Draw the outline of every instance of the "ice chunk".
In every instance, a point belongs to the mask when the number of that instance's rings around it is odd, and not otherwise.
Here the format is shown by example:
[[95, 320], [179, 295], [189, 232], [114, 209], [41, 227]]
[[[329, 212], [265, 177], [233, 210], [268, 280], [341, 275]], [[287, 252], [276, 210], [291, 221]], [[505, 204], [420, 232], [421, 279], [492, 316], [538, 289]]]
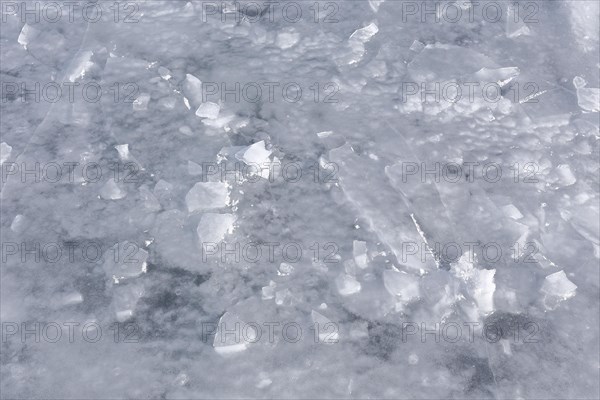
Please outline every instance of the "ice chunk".
[[281, 32], [277, 34], [277, 38], [276, 42], [277, 46], [283, 49], [287, 49], [292, 47], [300, 40], [300, 35], [296, 32], [292, 30], [286, 30], [288, 31]]
[[289, 276], [294, 271], [294, 267], [288, 263], [282, 262], [279, 267], [278, 271], [278, 275], [281, 276]]
[[506, 36], [509, 38], [515, 38], [522, 35], [530, 35], [530, 31], [529, 27], [525, 24], [524, 19], [519, 14], [519, 7], [517, 3], [514, 4], [508, 3], [506, 18]]
[[221, 208], [229, 205], [230, 198], [229, 196], [230, 188], [225, 182], [198, 182], [190, 189], [185, 198], [187, 208], [190, 213], [200, 210], [207, 210]]
[[128, 149], [128, 144], [121, 144], [123, 145], [118, 145], [114, 146], [118, 153], [121, 159], [121, 160], [125, 161], [129, 160], [130, 156], [129, 147]]
[[191, 104], [196, 107], [200, 106], [203, 100], [202, 95], [202, 83], [200, 79], [191, 74], [186, 74], [186, 78], [183, 84], [183, 90], [184, 94], [187, 99], [191, 100]]
[[329, 319], [316, 311], [312, 310], [311, 313], [311, 317], [319, 339], [320, 343], [330, 344], [337, 343], [339, 340], [338, 326]]
[[133, 317], [136, 304], [144, 294], [144, 288], [142, 284], [138, 283], [130, 283], [125, 285], [119, 285], [115, 287], [113, 295], [113, 307], [118, 321], [123, 322]]
[[372, 23], [368, 25], [355, 31], [350, 37], [348, 42], [352, 53], [348, 60], [348, 64], [353, 64], [357, 63], [361, 60], [364, 55], [365, 51], [365, 45], [374, 35], [378, 33], [379, 29], [375, 23]]
[[362, 241], [358, 241], [354, 240], [353, 243], [353, 256], [355, 264], [360, 268], [364, 269], [368, 267], [368, 262], [367, 249], [366, 242]]
[[473, 264], [474, 256], [471, 252], [465, 252], [453, 267], [453, 271], [456, 277], [463, 280], [466, 284], [467, 291], [477, 305], [480, 315], [486, 315], [490, 313], [494, 310], [494, 303], [493, 299], [496, 286], [494, 282], [494, 278], [496, 270], [476, 269]]
[[213, 342], [213, 347], [217, 353], [224, 355], [235, 353], [246, 350], [248, 346], [258, 340], [258, 333], [255, 327], [242, 321], [239, 316], [229, 312], [225, 312], [219, 321]]
[[573, 185], [577, 180], [568, 164], [562, 164], [557, 166], [554, 172], [557, 176], [557, 184], [562, 187]]
[[76, 60], [73, 67], [70, 69], [70, 73], [68, 73], [68, 79], [71, 83], [78, 79], [83, 77], [85, 74], [94, 64], [91, 60], [93, 53], [92, 51], [82, 51], [77, 57], [76, 55]]
[[407, 303], [419, 297], [420, 295], [419, 282], [419, 278], [413, 275], [410, 275], [406, 273], [395, 270], [385, 270], [383, 273], [383, 280], [385, 288], [391, 295], [399, 298], [403, 303]]
[[332, 135], [333, 133], [333, 131], [320, 131], [322, 132], [317, 132], [317, 136], [321, 139], [326, 138]]
[[411, 50], [418, 53], [419, 52], [421, 52], [425, 47], [425, 46], [422, 42], [415, 40], [414, 40], [410, 47], [410, 51]]
[[352, 276], [346, 273], [343, 273], [336, 278], [335, 282], [339, 293], [343, 296], [348, 296], [357, 293], [361, 290], [361, 284]]
[[373, 12], [376, 13], [378, 12], [380, 5], [386, 0], [369, 0], [369, 5]]
[[170, 70], [162, 66], [158, 68], [158, 72], [162, 79], [167, 80], [168, 80], [172, 77], [171, 72]]
[[150, 94], [146, 93], [142, 93], [133, 101], [132, 106], [134, 111], [144, 111], [148, 109], [148, 105], [150, 101], [151, 97]]
[[234, 229], [234, 223], [236, 219], [235, 215], [230, 214], [206, 213], [202, 215], [197, 227], [197, 232], [200, 243], [218, 243], [222, 241], [227, 234], [231, 234]]
[[39, 31], [26, 23], [23, 27], [21, 31], [17, 40], [18, 43], [23, 46], [23, 48], [27, 49], [28, 44], [39, 34]]
[[262, 293], [262, 299], [265, 300], [273, 299], [275, 296], [275, 292], [276, 284], [275, 282], [271, 280], [268, 286], [264, 286], [261, 291]]
[[18, 233], [22, 232], [25, 226], [25, 218], [23, 215], [19, 214], [17, 215], [16, 215], [11, 224], [10, 228], [13, 232]]
[[114, 179], [111, 178], [104, 184], [100, 191], [100, 195], [103, 199], [108, 200], [116, 200], [124, 198], [127, 194], [125, 190], [121, 189]]
[[275, 303], [278, 305], [290, 306], [292, 303], [293, 298], [290, 290], [286, 288], [275, 293]]
[[272, 150], [267, 150], [264, 140], [255, 143], [244, 149], [236, 153], [235, 157], [239, 160], [249, 165], [254, 164], [262, 165], [269, 160]]
[[517, 220], [518, 220], [524, 217], [523, 216], [517, 207], [512, 204], [508, 204], [508, 205], [502, 207], [502, 210], [505, 216], [512, 219]]
[[586, 88], [587, 82], [582, 78], [577, 76], [573, 79], [573, 83], [576, 89], [578, 104], [580, 108], [586, 111], [591, 112], [600, 112], [600, 88]]
[[83, 297], [81, 293], [77, 292], [73, 292], [66, 295], [62, 298], [62, 304], [65, 305], [72, 305], [79, 304], [83, 302]]
[[12, 147], [5, 142], [1, 142], [3, 143], [0, 143], [0, 164], [1, 164], [8, 160], [12, 152]]
[[148, 252], [136, 244], [128, 241], [113, 245], [111, 249], [107, 250], [104, 254], [104, 261], [103, 268], [106, 274], [113, 279], [113, 281], [118, 282], [123, 279], [132, 278], [137, 277], [146, 272], [147, 268], [147, 264]]
[[220, 105], [212, 102], [205, 102], [200, 105], [196, 111], [196, 116], [203, 118], [207, 118], [213, 120], [218, 118], [220, 110]]
[[575, 296], [577, 287], [574, 283], [569, 280], [563, 270], [562, 270], [547, 276], [546, 277], [541, 287], [541, 291], [544, 295], [544, 304], [547, 309], [554, 309], [561, 302]]

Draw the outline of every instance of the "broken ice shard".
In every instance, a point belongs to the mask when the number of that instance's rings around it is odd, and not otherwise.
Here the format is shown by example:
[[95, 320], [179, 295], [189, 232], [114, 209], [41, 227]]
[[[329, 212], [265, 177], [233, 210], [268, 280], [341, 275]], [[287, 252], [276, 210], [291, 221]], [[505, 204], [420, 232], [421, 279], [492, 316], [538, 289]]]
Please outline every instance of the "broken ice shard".
[[127, 283], [129, 284], [115, 286], [113, 293], [113, 301], [112, 306], [115, 312], [116, 317], [118, 322], [123, 322], [134, 316], [135, 307], [138, 301], [144, 294], [144, 288], [142, 284], [138, 283]]
[[383, 281], [386, 289], [391, 295], [400, 299], [404, 304], [418, 298], [420, 294], [419, 285], [419, 278], [413, 275], [410, 275], [406, 273], [395, 270], [385, 270], [383, 273]]
[[217, 119], [219, 115], [220, 109], [220, 105], [212, 102], [205, 102], [200, 105], [197, 109], [195, 113], [198, 117], [202, 118], [213, 119]]
[[360, 268], [364, 269], [368, 267], [368, 262], [367, 249], [366, 242], [362, 241], [358, 241], [354, 240], [353, 243], [353, 256], [355, 264]]
[[197, 227], [197, 232], [200, 243], [218, 243], [222, 241], [227, 234], [231, 234], [234, 228], [235, 216], [236, 215], [230, 214], [206, 213], [202, 215]]
[[123, 279], [137, 277], [146, 272], [147, 264], [148, 252], [133, 242], [125, 241], [115, 245], [104, 253], [104, 261], [103, 268], [107, 275], [117, 282]]
[[563, 270], [549, 275], [545, 278], [540, 291], [545, 295], [543, 301], [546, 308], [551, 310], [557, 307], [559, 303], [575, 296], [577, 287], [574, 283], [569, 280]]
[[314, 324], [314, 328], [318, 334], [318, 338], [321, 343], [330, 344], [337, 343], [339, 339], [338, 326], [329, 319], [316, 311], [312, 310], [311, 313], [311, 318]]
[[200, 210], [209, 210], [221, 208], [229, 205], [229, 186], [223, 182], [198, 182], [190, 189], [185, 198], [187, 208], [190, 213]]
[[244, 322], [236, 315], [229, 312], [225, 312], [219, 321], [213, 342], [213, 347], [217, 353], [224, 355], [235, 353], [246, 350], [248, 345], [257, 341], [258, 333], [253, 326]]
[[12, 147], [3, 141], [0, 145], [0, 164], [1, 164], [8, 160], [10, 156], [12, 151]]
[[343, 273], [337, 277], [335, 281], [339, 293], [343, 296], [348, 296], [356, 293], [361, 290], [361, 284], [352, 276], [346, 273]]
[[124, 198], [127, 194], [125, 190], [121, 189], [121, 187], [116, 183], [114, 179], [109, 179], [103, 186], [100, 191], [100, 195], [103, 199], [108, 200], [116, 200]]

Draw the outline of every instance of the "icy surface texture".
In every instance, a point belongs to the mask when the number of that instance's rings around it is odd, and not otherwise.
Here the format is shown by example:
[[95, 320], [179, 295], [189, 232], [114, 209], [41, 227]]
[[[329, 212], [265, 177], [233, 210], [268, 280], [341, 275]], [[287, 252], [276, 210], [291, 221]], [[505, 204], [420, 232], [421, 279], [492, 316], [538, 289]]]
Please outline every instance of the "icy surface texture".
[[123, 2], [1, 2], [0, 46], [1, 106], [0, 131], [2, 260], [0, 298], [1, 334], [1, 398], [111, 399], [288, 398], [493, 399], [516, 398], [599, 398], [600, 153], [599, 136], [599, 3], [595, 1], [438, 1], [376, 0], [260, 2], [155, 0]]

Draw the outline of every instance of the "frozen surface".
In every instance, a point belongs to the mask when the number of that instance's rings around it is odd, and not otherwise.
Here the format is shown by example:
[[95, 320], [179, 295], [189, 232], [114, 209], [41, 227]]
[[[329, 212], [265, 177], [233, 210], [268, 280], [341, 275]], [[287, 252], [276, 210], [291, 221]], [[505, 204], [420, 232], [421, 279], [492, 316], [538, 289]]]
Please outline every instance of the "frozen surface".
[[18, 2], [1, 2], [0, 45], [1, 107], [0, 130], [2, 263], [0, 268], [1, 398], [103, 399], [296, 398], [546, 399], [599, 398], [600, 151], [599, 6], [598, 1], [422, 1], [378, 0], [251, 2], [152, 1], [122, 2]]

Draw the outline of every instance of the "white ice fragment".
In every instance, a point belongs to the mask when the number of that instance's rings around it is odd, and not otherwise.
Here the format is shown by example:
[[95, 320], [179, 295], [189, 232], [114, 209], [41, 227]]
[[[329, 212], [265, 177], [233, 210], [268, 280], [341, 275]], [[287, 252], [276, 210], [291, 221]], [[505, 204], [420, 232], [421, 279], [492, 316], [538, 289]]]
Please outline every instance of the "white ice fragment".
[[385, 270], [383, 273], [383, 280], [385, 288], [391, 295], [399, 298], [403, 303], [407, 303], [419, 297], [420, 293], [419, 284], [419, 278], [413, 275], [398, 271], [392, 270]]
[[257, 341], [258, 333], [254, 327], [241, 320], [239, 316], [229, 312], [225, 312], [219, 321], [213, 342], [213, 347], [217, 353], [222, 355], [235, 353], [246, 350], [249, 345]]
[[191, 104], [197, 107], [201, 104], [203, 100], [202, 95], [202, 81], [193, 75], [191, 74], [186, 74], [186, 78], [183, 83], [183, 91], [186, 99], [191, 100]]
[[558, 178], [557, 183], [559, 185], [562, 187], [573, 185], [577, 180], [568, 164], [562, 164], [556, 167], [555, 172]]
[[368, 267], [368, 263], [367, 248], [366, 242], [362, 241], [358, 241], [354, 240], [353, 243], [353, 257], [355, 263], [359, 268], [364, 269]]
[[272, 384], [272, 380], [268, 378], [264, 378], [266, 379], [262, 379], [255, 385], [257, 389], [262, 389], [271, 385]]
[[357, 63], [361, 60], [364, 55], [365, 51], [365, 45], [374, 35], [378, 33], [378, 27], [374, 22], [368, 25], [355, 31], [350, 37], [348, 43], [352, 53], [350, 57], [347, 61], [348, 64], [353, 64]]
[[561, 302], [575, 296], [577, 287], [574, 283], [569, 280], [563, 269], [546, 277], [541, 287], [541, 291], [544, 295], [544, 304], [547, 309], [554, 309]]
[[198, 182], [190, 189], [185, 198], [187, 208], [190, 213], [200, 210], [208, 210], [220, 208], [229, 205], [230, 199], [230, 188], [225, 182]]
[[360, 42], [365, 43], [371, 39], [379, 31], [378, 26], [374, 23], [370, 23], [370, 24], [353, 32], [350, 37], [350, 40], [354, 40]]
[[386, 0], [369, 0], [369, 5], [373, 12], [376, 13], [378, 12], [380, 5]]
[[132, 103], [133, 110], [136, 111], [143, 111], [147, 110], [151, 98], [150, 94], [146, 93], [141, 93]]
[[121, 144], [123, 145], [118, 145], [114, 146], [118, 153], [122, 161], [126, 161], [129, 160], [130, 156], [129, 147], [128, 149], [128, 144]]
[[321, 139], [331, 136], [333, 133], [333, 131], [320, 131], [322, 132], [317, 132], [317, 136]]
[[0, 143], [0, 164], [1, 164], [8, 160], [12, 152], [12, 147], [5, 142], [1, 142], [3, 143]]
[[495, 83], [502, 88], [512, 81], [514, 79], [519, 76], [520, 72], [518, 67], [490, 68], [484, 67], [478, 71], [474, 74], [475, 78], [476, 78], [482, 82], [482, 85], [486, 85], [490, 84]]
[[242, 150], [238, 152], [235, 156], [238, 160], [242, 161], [248, 165], [254, 164], [262, 167], [264, 163], [268, 161], [272, 151], [266, 149], [266, 145], [264, 140], [255, 143]]
[[179, 128], [179, 132], [187, 136], [191, 136], [193, 134], [192, 129], [188, 126], [184, 125]]
[[73, 292], [64, 296], [62, 300], [62, 304], [65, 305], [70, 305], [79, 304], [83, 301], [83, 297], [81, 293], [77, 292]]
[[339, 339], [338, 326], [325, 316], [314, 310], [311, 310], [311, 318], [318, 334], [319, 342], [327, 344], [331, 344], [338, 343]]
[[506, 36], [509, 38], [515, 38], [522, 35], [530, 35], [530, 30], [524, 21], [524, 19], [519, 14], [519, 7], [516, 2], [515, 4], [508, 3], [506, 18]]
[[292, 298], [293, 300], [292, 294], [290, 290], [286, 288], [275, 293], [275, 303], [278, 305], [290, 306], [292, 303]]
[[188, 174], [192, 175], [193, 176], [201, 175], [203, 173], [202, 166], [190, 160], [188, 160], [187, 168]]
[[144, 288], [142, 284], [138, 283], [131, 283], [124, 285], [119, 285], [115, 287], [113, 295], [113, 308], [118, 322], [123, 322], [131, 318], [134, 314], [135, 307], [138, 301], [144, 294]]
[[103, 268], [106, 274], [116, 282], [124, 279], [137, 277], [146, 272], [147, 264], [148, 252], [136, 244], [128, 241], [124, 241], [116, 244], [109, 249], [104, 254], [104, 261]]
[[419, 52], [421, 52], [425, 47], [425, 46], [422, 42], [415, 40], [414, 40], [410, 47], [410, 51], [411, 50], [418, 53]]
[[339, 293], [343, 296], [348, 296], [357, 293], [361, 290], [361, 284], [352, 276], [346, 273], [342, 273], [342, 274], [338, 276], [335, 280], [336, 285]]
[[473, 264], [474, 256], [471, 252], [465, 252], [453, 267], [453, 271], [456, 277], [465, 282], [467, 291], [477, 304], [478, 310], [481, 315], [485, 315], [491, 313], [494, 309], [494, 304], [493, 299], [496, 286], [494, 282], [494, 278], [496, 270], [476, 269]]
[[11, 224], [10, 228], [13, 232], [18, 233], [22, 231], [25, 225], [25, 218], [23, 215], [19, 214], [17, 215], [16, 215]]
[[288, 263], [282, 262], [279, 267], [278, 272], [277, 272], [279, 276], [289, 276], [294, 271], [294, 267]]
[[295, 32], [295, 31], [290, 29], [286, 31], [278, 33], [276, 41], [277, 46], [283, 49], [287, 49], [292, 47], [299, 41], [300, 37], [299, 33]]
[[120, 188], [113, 178], [111, 178], [106, 182], [100, 190], [100, 195], [103, 199], [108, 200], [116, 200], [124, 198], [127, 194], [126, 191]]
[[168, 80], [172, 77], [171, 72], [170, 70], [162, 66], [158, 68], [158, 72], [162, 79], [167, 80]]
[[522, 214], [517, 207], [512, 204], [509, 204], [502, 207], [502, 211], [506, 217], [516, 220], [523, 218]]
[[276, 284], [275, 282], [271, 280], [268, 286], [264, 286], [261, 291], [262, 293], [262, 299], [265, 300], [273, 299], [275, 296], [275, 292]]
[[218, 118], [220, 110], [220, 105], [212, 102], [205, 102], [200, 105], [196, 111], [196, 116], [203, 118], [207, 118], [213, 120]]
[[83, 77], [85, 74], [94, 64], [91, 60], [93, 53], [92, 51], [84, 51], [76, 57], [76, 61], [73, 67], [68, 75], [68, 81], [73, 82], [78, 79]]
[[183, 97], [183, 100], [184, 104], [189, 111], [191, 108], [191, 106], [189, 100], [185, 97]]
[[587, 82], [581, 77], [577, 76], [573, 79], [573, 83], [576, 89], [577, 96], [578, 102], [579, 107], [584, 110], [590, 112], [600, 112], [600, 88], [586, 88]]
[[201, 217], [197, 227], [197, 235], [202, 248], [202, 244], [209, 243], [219, 243], [224, 239], [225, 235], [233, 233], [234, 225], [236, 219], [235, 215], [231, 214], [205, 213]]
[[39, 32], [38, 30], [31, 26], [26, 23], [23, 27], [21, 31], [17, 40], [18, 43], [23, 46], [26, 50], [28, 45], [31, 41]]

